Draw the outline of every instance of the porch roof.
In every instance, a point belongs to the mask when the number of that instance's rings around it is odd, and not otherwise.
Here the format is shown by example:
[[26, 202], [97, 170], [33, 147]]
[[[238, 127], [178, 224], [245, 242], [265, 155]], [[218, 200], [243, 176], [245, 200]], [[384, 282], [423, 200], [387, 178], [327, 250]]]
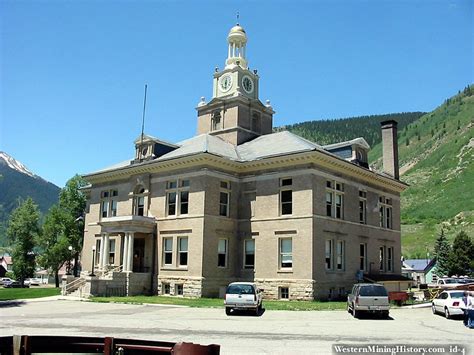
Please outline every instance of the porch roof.
[[98, 223], [101, 227], [101, 232], [104, 233], [136, 232], [141, 233], [153, 233], [156, 225], [156, 221], [154, 217], [139, 216], [133, 215], [129, 215], [127, 216], [120, 216], [104, 218]]

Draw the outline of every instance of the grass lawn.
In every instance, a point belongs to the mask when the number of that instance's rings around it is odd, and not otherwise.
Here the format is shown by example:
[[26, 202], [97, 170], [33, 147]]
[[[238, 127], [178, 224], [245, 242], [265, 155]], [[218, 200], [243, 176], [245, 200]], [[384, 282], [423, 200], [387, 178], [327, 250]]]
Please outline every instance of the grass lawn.
[[[159, 304], [182, 305], [191, 307], [212, 308], [223, 308], [223, 300], [215, 298], [200, 298], [196, 299], [161, 296], [135, 296], [131, 297], [94, 297], [90, 299], [95, 302], [114, 302], [138, 304]], [[291, 301], [276, 301], [264, 300], [264, 308], [268, 310], [293, 310], [297, 311], [312, 310], [344, 310], [346, 306], [345, 302]]]
[[0, 288], [0, 301], [12, 300], [23, 299], [38, 298], [59, 295], [60, 293], [60, 288]]

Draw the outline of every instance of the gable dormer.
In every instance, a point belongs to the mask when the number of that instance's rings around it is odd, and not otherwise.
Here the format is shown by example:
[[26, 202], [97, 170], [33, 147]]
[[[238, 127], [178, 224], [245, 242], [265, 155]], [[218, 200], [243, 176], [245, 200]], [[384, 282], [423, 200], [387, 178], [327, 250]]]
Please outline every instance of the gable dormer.
[[336, 143], [334, 144], [323, 146], [324, 149], [334, 154], [343, 159], [351, 162], [366, 168], [369, 168], [368, 161], [368, 152], [370, 149], [370, 147], [364, 138], [357, 138], [350, 141]]
[[174, 144], [163, 141], [149, 135], [143, 134], [138, 137], [134, 142], [135, 146], [135, 158], [133, 163], [137, 163], [142, 161], [151, 160], [161, 156], [174, 150], [180, 147]]

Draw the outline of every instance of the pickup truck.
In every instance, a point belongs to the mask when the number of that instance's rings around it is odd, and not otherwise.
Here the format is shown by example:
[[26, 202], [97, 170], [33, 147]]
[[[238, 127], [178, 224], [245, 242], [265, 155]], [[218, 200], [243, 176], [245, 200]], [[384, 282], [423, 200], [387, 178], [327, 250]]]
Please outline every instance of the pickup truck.
[[247, 282], [235, 282], [228, 285], [226, 291], [224, 303], [225, 307], [226, 314], [229, 315], [235, 310], [252, 310], [258, 316], [262, 309], [262, 299], [263, 297], [262, 290], [257, 287], [256, 284]]
[[455, 278], [440, 278], [436, 280], [436, 282], [429, 284], [428, 287], [433, 288], [439, 288], [446, 289], [457, 288], [455, 287], [466, 285], [464, 284], [466, 283], [459, 279]]
[[375, 313], [387, 318], [389, 317], [389, 312], [390, 306], [387, 291], [384, 286], [380, 284], [361, 283], [359, 284], [355, 284], [351, 292], [348, 296], [347, 303], [347, 310], [356, 318], [360, 316], [362, 312], [366, 312]]

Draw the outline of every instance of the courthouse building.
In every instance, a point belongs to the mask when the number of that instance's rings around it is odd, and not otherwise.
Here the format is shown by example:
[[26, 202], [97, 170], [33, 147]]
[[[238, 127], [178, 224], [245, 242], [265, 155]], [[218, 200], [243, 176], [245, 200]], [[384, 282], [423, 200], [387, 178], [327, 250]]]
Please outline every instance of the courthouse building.
[[269, 102], [263, 103], [259, 100], [259, 77], [256, 70], [249, 70], [246, 51], [247, 35], [243, 28], [237, 24], [229, 31], [227, 56], [224, 69], [213, 74], [213, 95], [209, 103], [202, 98], [197, 107], [197, 135], [179, 143], [169, 143], [149, 135], [139, 136], [130, 147], [136, 158], [84, 176], [90, 185], [84, 190], [88, 197], [81, 278], [74, 282], [88, 294], [153, 294], [192, 297], [221, 297], [227, 284], [234, 281], [254, 281], [263, 289], [266, 298], [283, 299], [333, 299], [345, 294], [362, 275], [396, 275], [401, 273], [400, 194], [407, 186], [399, 181], [396, 121], [382, 122], [384, 172], [376, 172], [369, 169], [367, 158], [369, 147], [364, 138], [323, 146], [286, 131], [274, 133], [272, 120], [274, 112]]

